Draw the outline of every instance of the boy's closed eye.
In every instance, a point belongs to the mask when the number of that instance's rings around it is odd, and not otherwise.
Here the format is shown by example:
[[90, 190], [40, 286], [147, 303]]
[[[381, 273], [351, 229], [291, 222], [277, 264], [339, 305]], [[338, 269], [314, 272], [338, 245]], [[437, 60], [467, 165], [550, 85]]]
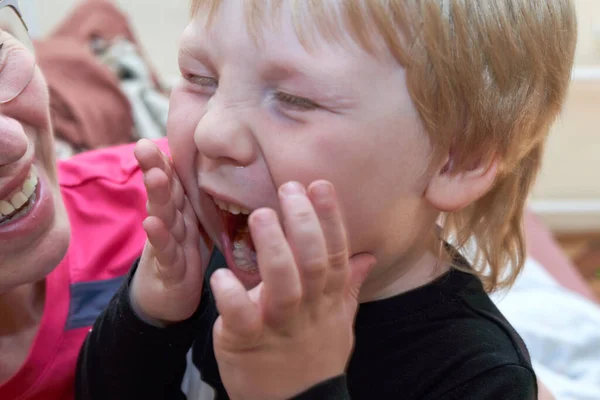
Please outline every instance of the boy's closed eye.
[[[289, 110], [296, 111], [312, 111], [321, 108], [317, 103], [305, 97], [293, 95], [289, 93], [279, 91], [274, 94], [274, 98], [284, 107]], [[192, 85], [195, 90], [203, 93], [204, 94], [213, 94], [218, 87], [218, 80], [208, 76], [197, 75], [190, 73], [183, 73], [183, 78]]]
[[189, 73], [183, 73], [182, 75], [185, 80], [192, 85], [192, 87], [194, 90], [202, 92], [204, 94], [212, 94], [218, 87], [218, 80], [214, 78], [207, 76], [197, 75]]
[[279, 103], [284, 107], [294, 111], [311, 111], [320, 108], [318, 104], [311, 100], [306, 98], [293, 95], [283, 92], [276, 92], [275, 97]]

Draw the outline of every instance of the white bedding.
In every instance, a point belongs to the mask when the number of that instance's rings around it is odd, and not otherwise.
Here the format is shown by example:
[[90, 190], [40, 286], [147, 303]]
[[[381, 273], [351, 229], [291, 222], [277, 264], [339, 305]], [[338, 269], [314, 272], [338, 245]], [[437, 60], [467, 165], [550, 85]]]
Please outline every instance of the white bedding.
[[492, 296], [498, 307], [523, 338], [527, 345], [538, 377], [559, 400], [600, 400], [600, 307], [576, 293], [564, 288], [546, 272], [542, 266], [533, 259], [528, 259], [523, 272], [509, 293], [499, 293]]

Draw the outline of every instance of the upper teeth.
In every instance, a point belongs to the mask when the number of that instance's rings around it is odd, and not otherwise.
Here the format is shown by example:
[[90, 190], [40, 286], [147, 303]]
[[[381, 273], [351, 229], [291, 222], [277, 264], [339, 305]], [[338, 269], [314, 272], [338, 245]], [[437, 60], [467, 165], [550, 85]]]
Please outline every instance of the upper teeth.
[[29, 172], [28, 178], [25, 181], [20, 189], [9, 196], [6, 199], [0, 200], [0, 212], [1, 216], [6, 216], [10, 215], [23, 206], [29, 199], [35, 191], [38, 181], [37, 171], [33, 165]]
[[215, 204], [222, 210], [227, 211], [235, 215], [241, 214], [248, 215], [250, 214], [250, 210], [247, 209], [241, 206], [236, 205], [227, 203], [218, 199], [214, 199]]

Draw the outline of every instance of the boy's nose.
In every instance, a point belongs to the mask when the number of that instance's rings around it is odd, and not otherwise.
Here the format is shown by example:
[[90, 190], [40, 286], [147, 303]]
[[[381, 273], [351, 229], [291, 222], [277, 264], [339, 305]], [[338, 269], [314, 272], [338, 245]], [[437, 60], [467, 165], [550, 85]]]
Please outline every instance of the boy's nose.
[[0, 167], [6, 166], [19, 160], [25, 155], [28, 147], [28, 139], [21, 124], [17, 121], [0, 114]]
[[194, 139], [197, 147], [202, 154], [211, 159], [224, 161], [239, 166], [246, 166], [250, 164], [254, 161], [256, 153], [256, 144], [251, 130], [245, 122], [240, 118], [239, 113], [235, 110], [224, 108], [217, 106], [209, 107], [201, 119], [196, 128]]

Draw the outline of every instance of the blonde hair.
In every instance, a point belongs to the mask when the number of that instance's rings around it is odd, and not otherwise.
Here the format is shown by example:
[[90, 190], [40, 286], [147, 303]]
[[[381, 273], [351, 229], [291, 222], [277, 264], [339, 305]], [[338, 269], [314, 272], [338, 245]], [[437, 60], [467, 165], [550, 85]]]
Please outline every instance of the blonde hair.
[[[406, 83], [412, 99], [435, 150], [434, 161], [440, 163], [442, 155], [451, 151], [454, 171], [459, 172], [475, 164], [490, 162], [494, 158], [500, 161], [499, 173], [490, 191], [465, 209], [445, 215], [442, 236], [461, 252], [473, 239], [478, 250], [472, 266], [488, 291], [510, 286], [521, 270], [527, 255], [522, 227], [526, 198], [540, 167], [545, 139], [563, 104], [569, 83], [577, 36], [576, 14], [571, 0], [349, 0], [342, 1], [290, 0], [297, 32], [302, 39], [306, 33], [305, 21], [310, 21], [324, 37], [337, 40], [346, 32], [367, 51], [377, 51], [375, 38], [383, 39], [384, 45], [406, 70]], [[257, 33], [264, 20], [266, 6], [278, 7], [280, 0], [246, 2], [250, 29]], [[210, 22], [222, 0], [192, 0], [192, 13], [204, 9]]]

